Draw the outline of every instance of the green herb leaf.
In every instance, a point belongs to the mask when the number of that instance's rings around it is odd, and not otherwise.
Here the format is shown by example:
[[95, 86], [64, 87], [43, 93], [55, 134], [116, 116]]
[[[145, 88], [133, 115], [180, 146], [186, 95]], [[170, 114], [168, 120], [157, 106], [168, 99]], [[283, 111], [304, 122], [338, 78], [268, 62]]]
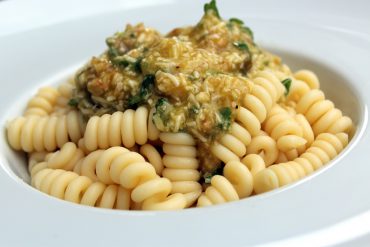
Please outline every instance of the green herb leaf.
[[173, 109], [173, 107], [166, 98], [160, 98], [156, 103], [155, 108], [156, 110], [153, 115], [153, 122], [158, 129], [161, 130], [165, 129], [166, 125], [170, 118], [170, 114]]
[[141, 64], [142, 58], [138, 58], [133, 64], [132, 62], [132, 67], [134, 71], [138, 73], [142, 73]]
[[221, 121], [218, 125], [218, 129], [219, 128], [222, 130], [228, 130], [231, 124], [231, 118], [232, 112], [230, 107], [223, 107], [225, 108], [221, 108], [219, 111], [221, 117]]
[[286, 90], [285, 93], [285, 95], [288, 95], [289, 93], [292, 81], [290, 78], [287, 78], [285, 79], [281, 82], [284, 86]]
[[233, 42], [233, 45], [239, 49], [243, 51], [245, 51], [249, 53], [249, 48], [247, 44], [245, 42], [241, 41], [236, 41], [238, 42]]
[[234, 23], [238, 25], [242, 25], [245, 23], [243, 21], [237, 18], [230, 18], [229, 21], [230, 22]]
[[210, 184], [213, 176], [218, 175], [222, 175], [223, 173], [223, 169], [224, 167], [220, 165], [213, 170], [214, 171], [204, 173], [203, 175], [204, 181], [206, 184]]
[[254, 39], [254, 35], [252, 30], [248, 27], [246, 26], [244, 26], [240, 29], [245, 32], [250, 36], [252, 40]]
[[135, 109], [142, 104], [146, 102], [146, 100], [150, 97], [152, 93], [154, 88], [155, 76], [153, 75], [146, 75], [143, 80], [142, 82], [138, 93], [130, 98], [129, 97], [128, 103], [128, 107], [131, 108]]
[[219, 12], [217, 6], [216, 7], [216, 2], [215, 0], [211, 0], [211, 2], [205, 4], [204, 7], [204, 11], [206, 15], [208, 12], [212, 12], [214, 14], [219, 18], [220, 18]]
[[199, 107], [195, 106], [197, 105], [192, 105], [189, 109], [189, 113], [192, 115], [197, 115], [200, 111]]
[[77, 107], [79, 102], [78, 101], [77, 99], [73, 98], [72, 98], [68, 101], [68, 105], [72, 107]]

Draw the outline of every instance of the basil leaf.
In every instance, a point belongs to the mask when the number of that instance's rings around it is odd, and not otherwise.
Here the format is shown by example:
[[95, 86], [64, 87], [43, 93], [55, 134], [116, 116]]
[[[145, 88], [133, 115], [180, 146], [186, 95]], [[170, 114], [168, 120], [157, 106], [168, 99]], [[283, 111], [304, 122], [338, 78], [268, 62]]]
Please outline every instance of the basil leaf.
[[285, 95], [288, 95], [289, 93], [292, 81], [290, 78], [287, 78], [282, 81], [281, 82], [284, 86], [286, 90], [285, 93]]
[[252, 30], [248, 27], [246, 26], [244, 26], [240, 29], [243, 29], [241, 30], [245, 32], [251, 37], [252, 41], [254, 39], [254, 35]]
[[211, 12], [216, 15], [216, 17], [220, 18], [219, 12], [217, 6], [216, 7], [216, 2], [215, 0], [211, 0], [211, 2], [205, 4], [204, 7], [204, 11], [206, 15], [209, 12]]
[[231, 118], [232, 112], [230, 107], [223, 107], [225, 108], [221, 108], [219, 111], [221, 118], [221, 122], [216, 126], [222, 130], [228, 130], [231, 124]]
[[131, 108], [135, 109], [136, 108], [140, 105], [144, 103], [150, 97], [152, 93], [154, 88], [155, 76], [153, 75], [146, 75], [143, 80], [142, 82], [138, 93], [130, 98], [129, 97], [128, 103], [128, 107]]
[[77, 99], [73, 98], [72, 98], [68, 101], [68, 105], [72, 107], [77, 107], [79, 102], [78, 101]]
[[233, 45], [239, 49], [244, 51], [249, 52], [249, 48], [247, 44], [245, 42], [241, 41], [236, 41], [238, 42], [233, 42]]
[[245, 23], [243, 21], [237, 18], [230, 18], [229, 21], [230, 22], [234, 23], [238, 25], [242, 25]]

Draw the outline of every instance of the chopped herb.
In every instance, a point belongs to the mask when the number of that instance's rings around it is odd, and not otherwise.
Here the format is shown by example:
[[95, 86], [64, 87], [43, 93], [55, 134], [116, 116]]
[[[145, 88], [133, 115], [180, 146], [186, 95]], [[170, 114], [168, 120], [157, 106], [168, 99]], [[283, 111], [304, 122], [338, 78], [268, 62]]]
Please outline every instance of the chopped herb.
[[112, 63], [120, 67], [124, 68], [130, 65], [130, 62], [123, 58], [119, 56], [115, 57], [111, 59]]
[[248, 27], [247, 26], [243, 26], [244, 24], [245, 23], [241, 20], [236, 18], [233, 18], [229, 19], [229, 21], [230, 24], [235, 24], [239, 26], [240, 26], [241, 30], [242, 31], [246, 33], [250, 36], [252, 40], [254, 39], [254, 35], [252, 30]]
[[164, 129], [168, 122], [170, 118], [170, 113], [173, 109], [173, 107], [168, 101], [166, 98], [160, 98], [156, 103], [155, 108], [156, 110], [153, 115], [153, 122], [158, 129]]
[[206, 184], [210, 184], [213, 176], [218, 175], [222, 175], [223, 173], [223, 169], [224, 167], [220, 165], [221, 166], [216, 167], [213, 171], [204, 173], [203, 175], [204, 181]]
[[77, 107], [78, 105], [78, 100], [74, 98], [72, 98], [68, 101], [68, 105], [72, 107]]
[[238, 42], [233, 42], [233, 45], [239, 49], [245, 51], [249, 53], [249, 48], [247, 44], [245, 42], [241, 41], [236, 41]]
[[142, 72], [141, 65], [142, 58], [137, 58], [135, 62], [133, 64], [132, 62], [132, 67], [135, 72], [140, 73]]
[[254, 39], [254, 35], [252, 30], [248, 27], [246, 26], [244, 26], [240, 29], [245, 32], [250, 36], [252, 40]]
[[285, 93], [285, 95], [288, 95], [290, 90], [292, 80], [289, 78], [284, 79], [281, 83], [284, 85], [284, 86], [286, 90]]
[[237, 18], [231, 18], [230, 17], [229, 22], [234, 23], [238, 25], [242, 25], [245, 23], [243, 21]]
[[219, 110], [219, 113], [221, 117], [221, 122], [216, 126], [222, 130], [228, 130], [231, 124], [231, 116], [232, 112], [230, 107], [224, 107]]
[[130, 98], [129, 97], [128, 103], [128, 107], [131, 108], [135, 109], [136, 108], [140, 105], [144, 103], [151, 95], [153, 91], [154, 86], [155, 76], [153, 75], [146, 75], [143, 80], [142, 82], [138, 93]]
[[198, 107], [194, 105], [192, 105], [189, 109], [190, 116], [191, 115], [197, 115], [200, 111], [199, 107]]
[[220, 18], [219, 12], [216, 5], [216, 1], [215, 0], [211, 0], [211, 2], [205, 4], [204, 7], [204, 11], [206, 15], [209, 12], [211, 12], [216, 15], [216, 17]]

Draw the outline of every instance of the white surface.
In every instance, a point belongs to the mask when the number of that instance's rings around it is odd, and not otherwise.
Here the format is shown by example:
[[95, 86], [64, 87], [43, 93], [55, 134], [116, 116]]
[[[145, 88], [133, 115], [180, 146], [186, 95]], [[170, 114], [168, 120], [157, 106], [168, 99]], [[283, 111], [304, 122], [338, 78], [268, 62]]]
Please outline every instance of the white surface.
[[[203, 209], [192, 209], [179, 212], [131, 212], [106, 210], [84, 207], [54, 199], [31, 188], [16, 176], [24, 173], [22, 161], [9, 149], [4, 138], [0, 139], [0, 246], [76, 246], [80, 245], [101, 246], [197, 246], [201, 245], [226, 246], [270, 245], [291, 246], [313, 246], [338, 244], [351, 246], [365, 244], [370, 230], [370, 198], [367, 193], [370, 188], [370, 152], [370, 134], [367, 125], [370, 85], [370, 18], [368, 14], [370, 2], [364, 1], [304, 1], [263, 1], [250, 3], [242, 1], [219, 1], [219, 8], [223, 17], [239, 17], [252, 27], [258, 42], [282, 55], [287, 63], [294, 68], [305, 66], [317, 72], [329, 97], [355, 119], [358, 125], [358, 131], [350, 146], [341, 157], [313, 175], [297, 183], [279, 190], [237, 202]], [[10, 1], [0, 2], [0, 32], [1, 104], [1, 126], [9, 118], [18, 114], [28, 98], [42, 84], [51, 84], [63, 79], [92, 55], [100, 53], [104, 48], [104, 38], [123, 27], [125, 23], [142, 21], [165, 32], [172, 27], [196, 23], [202, 13], [202, 4], [197, 1], [112, 1], [63, 1], [58, 3], [50, 1]]]

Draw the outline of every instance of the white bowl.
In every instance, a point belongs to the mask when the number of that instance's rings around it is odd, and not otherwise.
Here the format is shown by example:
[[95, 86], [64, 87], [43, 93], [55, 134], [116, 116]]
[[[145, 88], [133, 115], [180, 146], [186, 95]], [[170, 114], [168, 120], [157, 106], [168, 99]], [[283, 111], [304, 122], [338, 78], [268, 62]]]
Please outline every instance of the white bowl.
[[[220, 2], [220, 12], [225, 18], [240, 17], [254, 30], [258, 44], [282, 56], [285, 62], [294, 69], [304, 68], [311, 69], [317, 73], [322, 83], [322, 87], [327, 97], [354, 120], [358, 128], [349, 146], [333, 161], [307, 178], [274, 191], [236, 202], [212, 207], [174, 212], [155, 212], [119, 211], [91, 208], [70, 203], [51, 197], [36, 190], [27, 184], [29, 180], [24, 157], [8, 148], [5, 135], [0, 140], [0, 246], [68, 246], [72, 245], [109, 246], [196, 246], [203, 245], [222, 246], [277, 245], [288, 246], [321, 245], [342, 243], [370, 233], [370, 197], [368, 193], [370, 186], [370, 150], [370, 134], [367, 127], [370, 85], [370, 34], [362, 31], [360, 23], [370, 23], [357, 19], [354, 12], [352, 22], [339, 18], [334, 23], [331, 13], [335, 13], [335, 9], [323, 16], [319, 9], [315, 14], [305, 12], [304, 8], [314, 10], [307, 1], [294, 5], [298, 8], [286, 7], [277, 15], [274, 8], [264, 4], [276, 2], [249, 3], [240, 1]], [[29, 23], [15, 31], [8, 29], [0, 33], [1, 107], [1, 125], [3, 129], [6, 121], [20, 114], [27, 100], [41, 85], [61, 83], [92, 56], [100, 53], [105, 49], [104, 38], [121, 29], [128, 22], [134, 23], [142, 21], [165, 32], [176, 26], [194, 24], [202, 15], [202, 4], [197, 2], [163, 1], [138, 1], [136, 6], [110, 2], [112, 7], [91, 15], [74, 16], [63, 20], [49, 14], [53, 24], [41, 21], [33, 26]], [[65, 9], [59, 11], [66, 13], [70, 6], [68, 0]], [[75, 8], [84, 7], [80, 2]], [[92, 0], [92, 5], [101, 6]], [[341, 24], [340, 28], [332, 23]]]

